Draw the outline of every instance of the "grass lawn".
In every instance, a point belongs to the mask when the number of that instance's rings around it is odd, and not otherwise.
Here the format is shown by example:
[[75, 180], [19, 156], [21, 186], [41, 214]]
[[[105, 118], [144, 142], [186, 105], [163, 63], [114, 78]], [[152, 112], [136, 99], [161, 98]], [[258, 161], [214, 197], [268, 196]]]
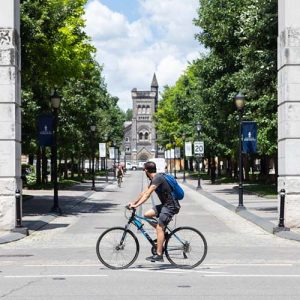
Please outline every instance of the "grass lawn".
[[[252, 181], [250, 182], [243, 182], [243, 187], [245, 191], [252, 192], [264, 197], [271, 198], [276, 198], [277, 194], [277, 188], [276, 184], [273, 184], [256, 181]], [[216, 179], [216, 183], [218, 184], [235, 183], [238, 185], [238, 183], [236, 179], [224, 176]], [[205, 173], [200, 173], [200, 176], [202, 180], [210, 180], [210, 176]], [[194, 172], [189, 174], [190, 178], [197, 179], [198, 177], [198, 173]]]

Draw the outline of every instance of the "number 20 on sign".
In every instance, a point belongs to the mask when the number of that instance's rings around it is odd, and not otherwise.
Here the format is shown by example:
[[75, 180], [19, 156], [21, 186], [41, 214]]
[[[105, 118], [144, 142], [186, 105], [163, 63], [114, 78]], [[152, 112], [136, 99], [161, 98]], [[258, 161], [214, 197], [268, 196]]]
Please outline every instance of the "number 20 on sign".
[[204, 153], [204, 142], [202, 141], [195, 141], [194, 144], [194, 154], [197, 155], [203, 155]]

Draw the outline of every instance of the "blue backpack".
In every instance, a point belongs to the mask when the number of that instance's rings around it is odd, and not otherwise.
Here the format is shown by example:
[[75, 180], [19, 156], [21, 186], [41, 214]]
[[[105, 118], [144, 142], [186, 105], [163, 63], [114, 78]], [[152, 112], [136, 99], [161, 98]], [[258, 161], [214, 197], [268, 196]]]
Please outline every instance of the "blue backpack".
[[169, 174], [165, 174], [165, 172], [163, 175], [166, 180], [171, 188], [172, 190], [172, 194], [175, 200], [182, 200], [184, 197], [184, 191], [173, 176]]

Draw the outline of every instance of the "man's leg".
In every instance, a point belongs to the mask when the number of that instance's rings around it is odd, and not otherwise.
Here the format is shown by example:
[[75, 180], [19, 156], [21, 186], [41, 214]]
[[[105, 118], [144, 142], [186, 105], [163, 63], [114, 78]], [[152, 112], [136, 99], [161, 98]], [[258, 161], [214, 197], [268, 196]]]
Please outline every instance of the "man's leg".
[[[144, 216], [145, 218], [154, 219], [154, 218], [157, 214], [157, 213], [153, 208], [144, 213]], [[152, 227], [156, 228], [157, 224], [156, 224], [152, 222], [148, 222]]]
[[163, 225], [157, 224], [156, 228], [157, 236], [157, 254], [161, 256], [163, 253], [163, 245], [165, 238], [164, 229], [165, 227]]

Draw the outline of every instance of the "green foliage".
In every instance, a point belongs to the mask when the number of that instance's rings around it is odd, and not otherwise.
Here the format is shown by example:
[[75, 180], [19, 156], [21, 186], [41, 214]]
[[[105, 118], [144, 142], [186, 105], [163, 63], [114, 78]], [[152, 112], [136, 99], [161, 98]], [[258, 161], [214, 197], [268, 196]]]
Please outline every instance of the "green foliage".
[[127, 109], [126, 114], [125, 112], [126, 117], [126, 121], [132, 121], [133, 114], [133, 110], [131, 109]]
[[200, 6], [197, 17], [193, 22], [202, 29], [196, 36], [197, 40], [207, 49], [207, 53], [190, 64], [184, 74], [179, 78], [174, 86], [165, 88], [162, 94], [162, 98], [156, 117], [156, 124], [160, 141], [165, 144], [170, 134], [179, 138], [184, 131], [191, 140], [196, 138], [195, 124], [198, 120], [202, 125], [201, 139], [205, 141], [205, 156], [236, 156], [238, 149], [238, 115], [234, 103], [234, 97], [240, 89], [245, 93], [247, 102], [244, 113], [244, 119], [256, 121], [258, 125], [258, 150], [261, 155], [275, 156], [277, 151], [277, 93], [276, 88], [277, 72], [276, 68], [277, 36], [277, 0], [272, 0], [199, 0]]
[[[50, 100], [50, 95], [55, 88], [62, 97], [61, 104], [58, 113], [58, 144], [59, 158], [68, 159], [76, 159], [90, 157], [97, 154], [97, 143], [105, 140], [105, 135], [112, 140], [121, 141], [123, 133], [123, 123], [125, 119], [125, 115], [117, 105], [118, 99], [109, 95], [102, 73], [102, 67], [95, 61], [95, 48], [90, 44], [90, 39], [84, 31], [85, 22], [84, 17], [84, 6], [88, 0], [21, 0], [22, 80], [22, 100], [23, 116], [22, 131], [23, 153], [34, 155], [38, 147], [37, 142], [37, 120], [39, 115], [43, 113], [51, 113]], [[96, 130], [94, 134], [90, 130], [90, 125], [96, 125]]]

